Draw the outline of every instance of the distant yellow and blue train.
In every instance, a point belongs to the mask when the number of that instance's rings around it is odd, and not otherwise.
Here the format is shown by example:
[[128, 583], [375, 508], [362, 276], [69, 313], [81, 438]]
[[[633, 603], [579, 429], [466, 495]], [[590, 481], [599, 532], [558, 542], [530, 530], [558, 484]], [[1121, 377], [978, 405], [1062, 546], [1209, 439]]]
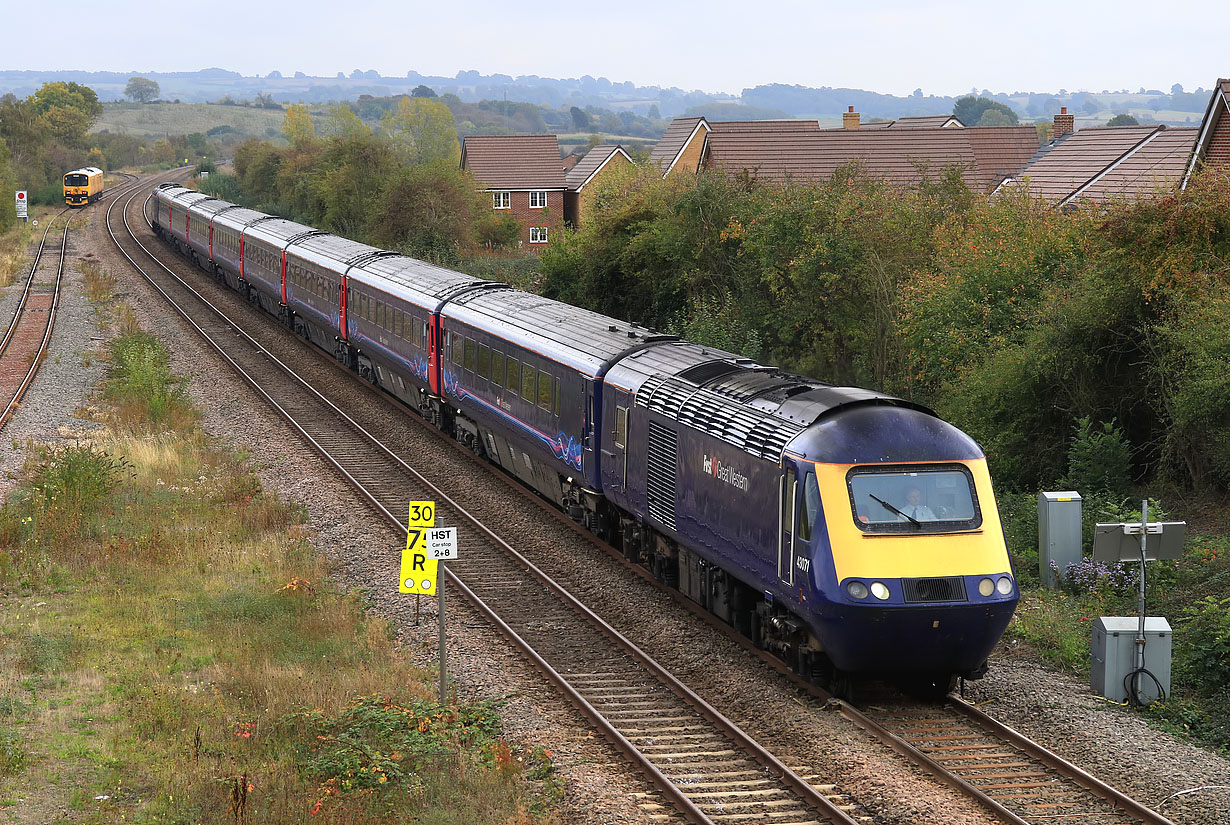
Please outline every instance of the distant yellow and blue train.
[[96, 167], [86, 167], [69, 172], [64, 175], [64, 196], [66, 205], [70, 207], [80, 207], [97, 200], [104, 188], [104, 172]]

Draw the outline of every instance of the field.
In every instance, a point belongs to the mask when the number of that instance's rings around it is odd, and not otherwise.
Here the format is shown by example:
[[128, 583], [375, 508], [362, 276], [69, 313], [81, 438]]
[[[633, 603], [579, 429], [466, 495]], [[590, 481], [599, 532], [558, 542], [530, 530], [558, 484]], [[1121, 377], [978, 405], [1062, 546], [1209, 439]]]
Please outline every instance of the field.
[[95, 124], [94, 131], [101, 132], [127, 133], [136, 137], [160, 137], [206, 132], [218, 126], [229, 126], [242, 136], [253, 136], [261, 138], [280, 137], [284, 113], [281, 111], [215, 104], [183, 104], [161, 103], [150, 104], [104, 103], [104, 113]]

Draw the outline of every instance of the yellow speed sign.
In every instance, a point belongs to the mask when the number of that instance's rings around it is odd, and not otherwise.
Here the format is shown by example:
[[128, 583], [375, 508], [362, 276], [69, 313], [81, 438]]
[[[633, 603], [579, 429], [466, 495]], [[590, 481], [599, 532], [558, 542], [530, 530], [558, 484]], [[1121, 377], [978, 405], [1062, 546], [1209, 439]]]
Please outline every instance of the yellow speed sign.
[[438, 561], [429, 557], [426, 551], [426, 543], [427, 529], [435, 526], [435, 501], [411, 501], [409, 507], [407, 542], [401, 560], [399, 582], [399, 592], [429, 595], [434, 595], [437, 591]]

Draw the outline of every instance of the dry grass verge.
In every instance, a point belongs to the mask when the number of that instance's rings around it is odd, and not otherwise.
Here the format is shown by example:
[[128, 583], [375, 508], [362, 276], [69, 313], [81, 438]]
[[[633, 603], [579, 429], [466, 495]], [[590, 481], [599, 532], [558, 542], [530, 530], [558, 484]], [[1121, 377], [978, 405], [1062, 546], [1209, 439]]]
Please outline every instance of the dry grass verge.
[[0, 510], [0, 801], [18, 822], [302, 823], [551, 823], [550, 805], [559, 793], [548, 751], [511, 745], [501, 737], [497, 707], [487, 704], [438, 706], [432, 698], [431, 675], [406, 664], [385, 621], [370, 617], [303, 537], [300, 512], [264, 491], [239, 460], [203, 437], [181, 385], [167, 370], [165, 353], [155, 338], [139, 332], [122, 336], [112, 345], [106, 429], [76, 443], [54, 446], [32, 444], [22, 483]]

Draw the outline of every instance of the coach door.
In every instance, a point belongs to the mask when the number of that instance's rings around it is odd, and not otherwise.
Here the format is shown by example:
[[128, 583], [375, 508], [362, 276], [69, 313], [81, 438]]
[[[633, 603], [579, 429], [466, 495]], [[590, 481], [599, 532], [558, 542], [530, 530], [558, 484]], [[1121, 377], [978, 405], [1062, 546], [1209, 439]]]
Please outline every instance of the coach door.
[[789, 465], [779, 481], [779, 520], [777, 566], [779, 581], [788, 585], [793, 585], [793, 552], [798, 484], [795, 468]]

